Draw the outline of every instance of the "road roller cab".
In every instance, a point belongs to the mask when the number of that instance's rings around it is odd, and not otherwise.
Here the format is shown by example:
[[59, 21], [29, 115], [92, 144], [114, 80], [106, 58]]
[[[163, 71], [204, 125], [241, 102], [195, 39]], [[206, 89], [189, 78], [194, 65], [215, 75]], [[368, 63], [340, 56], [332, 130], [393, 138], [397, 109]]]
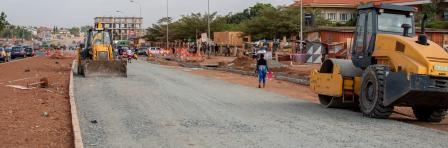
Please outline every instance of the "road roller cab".
[[364, 115], [375, 118], [388, 118], [393, 111], [394, 106], [401, 106], [412, 107], [417, 118], [424, 121], [440, 121], [444, 118], [448, 104], [448, 54], [437, 44], [428, 40], [424, 33], [424, 24], [426, 17], [422, 19], [422, 34], [417, 36], [415, 30], [414, 17], [415, 9], [411, 7], [386, 4], [376, 4], [372, 3], [358, 7], [357, 27], [354, 34], [351, 60], [333, 59], [326, 59], [322, 65], [321, 69], [312, 72], [310, 80], [310, 86], [312, 90], [319, 94], [320, 103], [326, 107], [337, 107], [358, 106]]

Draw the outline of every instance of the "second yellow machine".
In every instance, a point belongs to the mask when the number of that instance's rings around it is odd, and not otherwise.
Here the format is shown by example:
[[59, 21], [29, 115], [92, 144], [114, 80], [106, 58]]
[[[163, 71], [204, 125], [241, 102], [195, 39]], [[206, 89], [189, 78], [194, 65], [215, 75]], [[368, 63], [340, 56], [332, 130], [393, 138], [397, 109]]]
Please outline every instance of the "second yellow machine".
[[388, 118], [394, 110], [394, 106], [412, 107], [414, 114], [418, 120], [432, 122], [439, 122], [444, 119], [448, 108], [448, 53], [435, 43], [428, 40], [424, 33], [425, 16], [422, 20], [422, 29], [421, 34], [417, 35], [414, 22], [415, 11], [413, 7], [371, 3], [359, 7], [356, 30], [354, 36], [351, 60], [331, 59], [324, 61], [320, 70], [312, 72], [310, 84], [311, 89], [319, 94], [320, 103], [326, 107], [339, 108], [358, 106], [364, 115], [373, 118]]
[[94, 29], [89, 30], [88, 34], [83, 43], [78, 50], [78, 73], [86, 77], [99, 76], [118, 76], [127, 77], [127, 62], [116, 58], [113, 48], [113, 37], [110, 31], [103, 28], [101, 24], [97, 24]]

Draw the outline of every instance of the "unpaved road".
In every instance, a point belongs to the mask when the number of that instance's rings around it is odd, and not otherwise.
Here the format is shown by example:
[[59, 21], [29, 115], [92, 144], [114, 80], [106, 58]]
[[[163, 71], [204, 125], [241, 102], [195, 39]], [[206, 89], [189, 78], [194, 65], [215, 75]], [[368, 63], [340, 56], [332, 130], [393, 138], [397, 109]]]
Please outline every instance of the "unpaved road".
[[307, 102], [267, 92], [256, 88], [252, 88], [192, 74], [187, 72], [192, 69], [182, 69], [150, 64], [142, 61], [129, 65], [129, 78], [75, 78], [75, 93], [84, 143], [86, 147], [364, 147], [448, 147], [448, 133], [391, 120], [381, 120], [362, 117], [359, 113], [345, 110], [325, 109], [317, 104]]

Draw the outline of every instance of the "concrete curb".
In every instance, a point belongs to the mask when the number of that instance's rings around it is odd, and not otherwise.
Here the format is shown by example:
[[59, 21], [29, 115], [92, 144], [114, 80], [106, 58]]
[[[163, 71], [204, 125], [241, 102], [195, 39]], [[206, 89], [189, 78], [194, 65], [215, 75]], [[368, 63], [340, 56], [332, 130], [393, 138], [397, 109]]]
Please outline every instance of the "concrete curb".
[[72, 67], [70, 75], [69, 93], [71, 110], [72, 123], [74, 136], [74, 147], [77, 148], [83, 148], [84, 145], [83, 145], [81, 132], [79, 122], [77, 111], [77, 108], [74, 95], [74, 82], [73, 75], [75, 67], [76, 60], [74, 60], [72, 64]]

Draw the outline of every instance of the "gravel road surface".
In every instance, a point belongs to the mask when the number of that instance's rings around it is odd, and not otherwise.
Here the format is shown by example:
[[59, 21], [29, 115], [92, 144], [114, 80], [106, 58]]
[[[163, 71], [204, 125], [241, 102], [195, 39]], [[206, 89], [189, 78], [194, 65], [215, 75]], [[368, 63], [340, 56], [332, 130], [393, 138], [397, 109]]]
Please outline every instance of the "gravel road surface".
[[448, 147], [448, 133], [390, 120], [384, 120], [365, 118], [359, 113], [353, 111], [333, 109], [326, 109], [316, 104], [303, 101], [271, 93], [255, 88], [251, 88], [188, 73], [189, 69], [175, 68], [150, 64], [142, 60], [129, 65], [129, 78], [86, 78], [75, 77], [75, 94], [82, 132], [83, 140], [85, 147], [165, 147], [169, 148], [186, 147], [279, 147], [384, 147], [439, 147], [444, 148]]

